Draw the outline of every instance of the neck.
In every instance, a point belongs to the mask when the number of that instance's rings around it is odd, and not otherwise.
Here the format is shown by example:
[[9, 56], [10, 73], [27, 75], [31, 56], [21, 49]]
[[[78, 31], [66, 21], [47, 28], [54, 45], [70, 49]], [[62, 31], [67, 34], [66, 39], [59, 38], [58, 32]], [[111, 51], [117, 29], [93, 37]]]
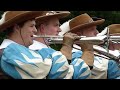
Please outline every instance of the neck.
[[17, 36], [12, 35], [7, 38], [21, 45], [25, 46], [21, 38]]

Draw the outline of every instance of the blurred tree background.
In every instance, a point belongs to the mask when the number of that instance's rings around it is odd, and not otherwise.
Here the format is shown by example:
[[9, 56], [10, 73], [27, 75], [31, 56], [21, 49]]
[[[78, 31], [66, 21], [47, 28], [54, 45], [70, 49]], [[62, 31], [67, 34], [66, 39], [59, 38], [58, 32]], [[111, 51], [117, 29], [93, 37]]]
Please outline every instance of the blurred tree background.
[[[89, 14], [91, 17], [95, 17], [104, 18], [106, 20], [104, 24], [98, 26], [97, 28], [99, 31], [100, 32], [107, 26], [111, 24], [120, 24], [120, 11], [69, 11], [72, 13], [67, 17], [65, 18], [60, 20], [60, 22], [61, 24], [65, 22], [65, 21], [69, 21], [68, 20], [73, 18], [74, 17], [79, 15], [85, 13]], [[0, 44], [5, 37], [4, 33], [0, 33]], [[62, 45], [58, 46], [60, 45], [52, 45], [50, 46], [57, 50], [59, 50], [59, 47]], [[1, 19], [1, 15], [2, 15], [4, 11], [0, 11], [0, 17]]]

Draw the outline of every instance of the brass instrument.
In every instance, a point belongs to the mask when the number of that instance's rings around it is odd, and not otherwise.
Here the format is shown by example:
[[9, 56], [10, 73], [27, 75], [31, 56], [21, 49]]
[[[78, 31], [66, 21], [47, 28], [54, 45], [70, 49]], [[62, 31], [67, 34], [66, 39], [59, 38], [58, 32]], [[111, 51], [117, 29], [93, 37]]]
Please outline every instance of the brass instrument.
[[[90, 44], [97, 45], [104, 43], [104, 42], [106, 38], [106, 36], [90, 37], [82, 36], [78, 36], [80, 39], [74, 43], [76, 44], [79, 43], [77, 44], [86, 42]], [[38, 35], [40, 36], [37, 35], [32, 36], [35, 38], [47, 38], [47, 39], [50, 45], [51, 44], [62, 44], [63, 40], [63, 36], [58, 36], [44, 35]]]
[[[90, 37], [82, 36], [78, 36], [80, 39], [80, 41], [86, 41], [84, 40], [93, 41], [100, 41], [100, 42], [104, 40], [104, 41], [108, 40], [111, 41], [116, 42], [120, 42], [120, 36], [109, 36], [109, 37], [106, 35], [102, 36]], [[50, 41], [54, 41], [58, 42], [63, 40], [63, 36], [59, 36], [45, 35], [33, 35], [34, 38], [47, 38], [52, 40]], [[108, 38], [109, 39], [107, 39], [107, 38]]]
[[[118, 62], [119, 62], [120, 56], [116, 56], [106, 50], [102, 48], [99, 49], [95, 47], [93, 47], [94, 51], [98, 52], [99, 54], [103, 54], [101, 55], [97, 55], [107, 59], [112, 59]], [[103, 55], [104, 55], [104, 56], [103, 57]]]
[[109, 36], [110, 38], [108, 39], [114, 43], [120, 43], [120, 36]]
[[[80, 40], [76, 43], [82, 43], [86, 42], [91, 43], [94, 45], [98, 45], [103, 43], [107, 41], [107, 42], [110, 41], [116, 42], [120, 42], [120, 36], [109, 36], [109, 37], [106, 35], [102, 36], [92, 37], [80, 36], [79, 35]], [[47, 39], [50, 45], [51, 44], [62, 44], [63, 40], [63, 36], [58, 36], [44, 35], [38, 35], [40, 36], [37, 35], [32, 36], [35, 38], [47, 38]], [[118, 62], [120, 58], [118, 55], [118, 57], [109, 53], [108, 51], [104, 51], [98, 50], [94, 48], [94, 51], [96, 51], [101, 54], [97, 54], [97, 52], [95, 55], [108, 59], [113, 59]], [[99, 55], [102, 54], [104, 55]]]

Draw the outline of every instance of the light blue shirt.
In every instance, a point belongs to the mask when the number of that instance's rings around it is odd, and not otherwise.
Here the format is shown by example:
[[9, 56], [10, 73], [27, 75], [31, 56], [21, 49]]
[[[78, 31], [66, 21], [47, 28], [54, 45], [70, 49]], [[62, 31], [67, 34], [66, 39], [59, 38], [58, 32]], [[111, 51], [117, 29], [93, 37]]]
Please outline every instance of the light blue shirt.
[[7, 74], [16, 79], [51, 79], [85, 79], [90, 78], [91, 74], [91, 72], [88, 65], [81, 59], [80, 58], [76, 58], [72, 61], [70, 65], [69, 65], [67, 60], [65, 56], [59, 51], [56, 51], [50, 48], [44, 48], [40, 50], [34, 51], [27, 48], [23, 46], [18, 44], [11, 41], [10, 42], [12, 43], [10, 43], [4, 47], [3, 54], [1, 58], [1, 69]]

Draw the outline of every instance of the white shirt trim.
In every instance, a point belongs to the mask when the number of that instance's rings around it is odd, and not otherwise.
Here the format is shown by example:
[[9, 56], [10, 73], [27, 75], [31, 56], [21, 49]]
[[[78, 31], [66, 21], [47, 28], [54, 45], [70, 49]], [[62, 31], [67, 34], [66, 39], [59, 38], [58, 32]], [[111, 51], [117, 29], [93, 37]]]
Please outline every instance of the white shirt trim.
[[34, 50], [41, 50], [43, 48], [48, 48], [48, 46], [42, 43], [35, 40], [33, 40], [33, 44], [29, 46], [29, 49]]
[[0, 44], [0, 49], [4, 49], [5, 48], [12, 43], [17, 43], [9, 39], [4, 39], [1, 45]]

